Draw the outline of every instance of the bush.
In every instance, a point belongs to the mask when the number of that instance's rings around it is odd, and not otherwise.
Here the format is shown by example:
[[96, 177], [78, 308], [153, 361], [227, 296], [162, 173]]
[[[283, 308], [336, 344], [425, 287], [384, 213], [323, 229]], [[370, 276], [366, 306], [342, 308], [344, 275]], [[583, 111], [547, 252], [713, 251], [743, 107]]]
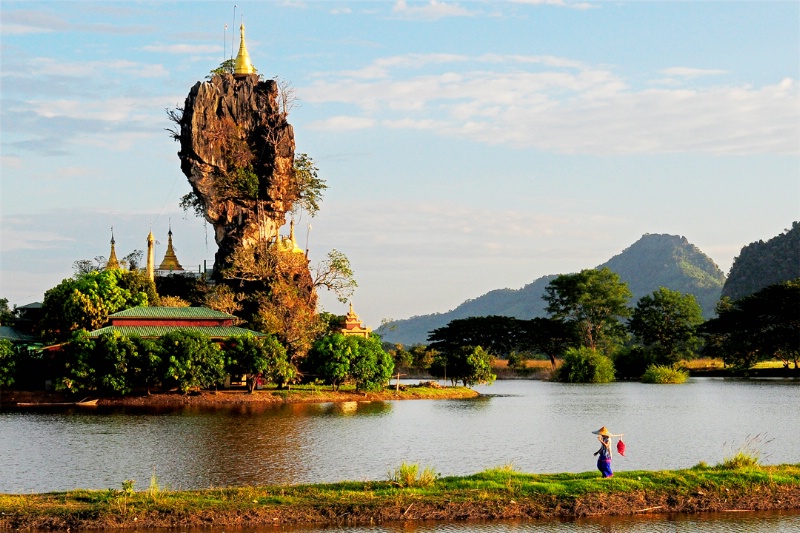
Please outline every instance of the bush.
[[615, 376], [614, 365], [610, 359], [596, 350], [584, 347], [568, 349], [564, 357], [563, 363], [556, 372], [555, 377], [556, 381], [571, 383], [607, 383], [613, 381]]
[[652, 364], [647, 368], [641, 379], [643, 383], [668, 384], [678, 384], [686, 382], [689, 376], [688, 372], [671, 366], [657, 365]]
[[618, 349], [613, 356], [616, 377], [621, 378], [639, 379], [644, 374], [648, 367], [656, 363], [656, 356], [652, 351], [639, 346], [628, 346]]

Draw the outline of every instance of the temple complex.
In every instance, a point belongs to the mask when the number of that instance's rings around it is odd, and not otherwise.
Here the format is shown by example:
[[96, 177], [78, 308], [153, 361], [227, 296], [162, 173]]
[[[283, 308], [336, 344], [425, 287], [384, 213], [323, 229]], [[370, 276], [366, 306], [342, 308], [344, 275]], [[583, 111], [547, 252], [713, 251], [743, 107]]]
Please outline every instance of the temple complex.
[[354, 311], [352, 302], [350, 302], [349, 311], [346, 316], [341, 328], [339, 332], [346, 336], [357, 336], [366, 338], [370, 337], [371, 329], [363, 326], [359, 317]]

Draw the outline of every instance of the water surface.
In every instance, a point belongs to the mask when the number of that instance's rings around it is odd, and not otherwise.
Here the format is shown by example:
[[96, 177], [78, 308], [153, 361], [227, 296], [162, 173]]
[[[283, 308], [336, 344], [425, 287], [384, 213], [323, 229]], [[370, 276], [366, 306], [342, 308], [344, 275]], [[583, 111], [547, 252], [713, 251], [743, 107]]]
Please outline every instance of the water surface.
[[615, 470], [688, 468], [702, 461], [715, 465], [750, 440], [766, 464], [800, 462], [800, 428], [793, 410], [800, 402], [800, 382], [789, 380], [732, 380], [700, 378], [683, 385], [647, 385], [633, 382], [602, 385], [572, 385], [534, 381], [503, 381], [478, 389], [487, 396], [473, 400], [415, 400], [371, 403], [258, 405], [212, 408], [84, 410], [19, 410], [0, 412], [0, 492], [13, 493], [56, 491], [78, 488], [119, 488], [122, 480], [135, 479], [137, 489], [146, 489], [154, 472], [162, 488], [182, 489], [237, 485], [386, 479], [387, 472], [405, 461], [432, 467], [444, 475], [463, 475], [510, 463], [519, 471], [544, 473], [593, 471], [597, 442], [590, 432], [605, 424], [613, 433], [625, 433], [626, 457], [614, 456]]

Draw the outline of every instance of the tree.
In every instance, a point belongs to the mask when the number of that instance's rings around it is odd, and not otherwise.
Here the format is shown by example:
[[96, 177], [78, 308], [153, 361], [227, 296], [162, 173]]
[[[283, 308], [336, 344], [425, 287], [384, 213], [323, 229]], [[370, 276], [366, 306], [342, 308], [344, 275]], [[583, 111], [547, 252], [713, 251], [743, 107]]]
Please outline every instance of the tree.
[[102, 327], [106, 322], [109, 315], [125, 309], [158, 301], [153, 282], [143, 272], [113, 269], [111, 270], [93, 271], [78, 277], [65, 279], [58, 285], [45, 293], [40, 324], [45, 338], [51, 341], [62, 341], [68, 339], [72, 332], [79, 329], [92, 330]]
[[227, 342], [230, 347], [225, 351], [228, 358], [228, 367], [234, 373], [242, 373], [246, 375], [247, 388], [250, 393], [254, 392], [259, 376], [270, 382], [285, 383], [294, 378], [294, 368], [288, 360], [286, 350], [274, 336], [258, 337], [251, 334], [229, 338]]
[[346, 303], [353, 293], [357, 285], [349, 260], [345, 254], [334, 249], [327, 254], [326, 258], [314, 267], [312, 274], [314, 288], [324, 288], [335, 293], [338, 300], [343, 303]]
[[350, 365], [358, 349], [356, 338], [352, 336], [346, 336], [340, 333], [334, 333], [317, 340], [309, 353], [307, 362], [313, 372], [319, 375], [332, 386], [334, 391], [338, 390], [340, 385], [350, 377]]
[[14, 382], [16, 355], [13, 345], [8, 339], [0, 339], [0, 388], [12, 385]]
[[307, 212], [312, 219], [319, 210], [323, 197], [324, 192], [327, 188], [326, 181], [318, 176], [318, 168], [311, 157], [304, 153], [295, 154], [293, 169], [293, 180], [290, 186], [295, 190], [293, 196], [298, 198], [293, 204], [291, 211], [292, 219], [301, 209]]
[[9, 309], [8, 304], [8, 299], [4, 298], [0, 298], [0, 325], [5, 326], [10, 326], [14, 324], [14, 316], [13, 312]]
[[220, 63], [218, 67], [210, 71], [209, 75], [206, 76], [207, 79], [211, 79], [215, 75], [222, 75], [226, 74], [235, 75], [235, 58], [229, 58]]
[[186, 393], [194, 389], [208, 388], [221, 382], [224, 378], [225, 374], [224, 370], [225, 364], [223, 352], [218, 345], [202, 334], [186, 330], [180, 330], [167, 333], [161, 338], [159, 343], [163, 352], [163, 363], [165, 367], [165, 383], [178, 387], [182, 392]]
[[725, 363], [740, 369], [749, 369], [758, 362], [774, 357], [782, 359], [786, 368], [792, 361], [797, 370], [800, 355], [800, 278], [790, 281], [768, 286], [749, 296], [732, 302], [726, 298], [722, 299], [718, 308], [718, 317], [708, 321], [700, 327], [706, 341], [706, 350], [709, 354], [722, 357]]
[[538, 317], [527, 321], [521, 321], [522, 331], [520, 337], [520, 347], [524, 350], [542, 354], [548, 357], [554, 370], [556, 366], [556, 358], [562, 356], [568, 348], [578, 346], [580, 342], [580, 335], [574, 323], [570, 323], [550, 318]]
[[592, 349], [600, 349], [610, 352], [614, 344], [624, 337], [624, 328], [620, 320], [629, 316], [631, 312], [627, 304], [632, 295], [626, 283], [622, 282], [617, 274], [606, 268], [600, 269], [587, 269], [575, 274], [560, 275], [551, 281], [546, 288], [544, 298], [547, 303], [547, 311], [556, 319], [575, 324], [582, 337], [582, 345]]
[[473, 384], [492, 383], [497, 377], [491, 371], [492, 356], [486, 350], [479, 346], [463, 346], [443, 353], [441, 351], [430, 366], [430, 372], [434, 377], [448, 379], [454, 384], [461, 380], [467, 388]]
[[685, 294], [662, 287], [649, 295], [643, 296], [638, 302], [629, 321], [629, 328], [638, 341], [657, 355], [656, 364], [671, 364], [682, 358], [693, 356], [699, 340], [696, 334], [696, 329], [703, 321], [701, 308], [692, 294]]
[[493, 315], [482, 317], [472, 317], [452, 320], [446, 326], [435, 329], [429, 333], [428, 338], [430, 348], [443, 352], [453, 351], [464, 346], [481, 346], [493, 354], [506, 357], [513, 351], [521, 349], [523, 333], [523, 321], [510, 317]]
[[612, 361], [606, 356], [594, 349], [585, 347], [567, 349], [562, 365], [557, 370], [556, 377], [558, 381], [570, 383], [607, 383], [614, 380], [615, 372]]
[[135, 347], [135, 351], [131, 359], [128, 364], [129, 378], [131, 387], [137, 388], [141, 387], [146, 389], [148, 396], [150, 393], [150, 389], [162, 383], [165, 370], [162, 364], [162, 349], [158, 341], [150, 339], [144, 339], [137, 336], [133, 336], [129, 338]]
[[350, 362], [350, 375], [356, 385], [356, 391], [364, 390], [368, 391], [381, 390], [388, 382], [394, 370], [394, 363], [390, 355], [383, 350], [380, 339], [376, 334], [367, 338], [355, 337], [357, 348]]

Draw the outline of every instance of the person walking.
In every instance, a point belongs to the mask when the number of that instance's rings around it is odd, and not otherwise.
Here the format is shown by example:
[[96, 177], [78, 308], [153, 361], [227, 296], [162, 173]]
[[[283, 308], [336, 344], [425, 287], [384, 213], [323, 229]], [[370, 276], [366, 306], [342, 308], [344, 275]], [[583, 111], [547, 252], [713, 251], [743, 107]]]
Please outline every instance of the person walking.
[[597, 467], [604, 478], [609, 478], [613, 476], [611, 465], [612, 461], [611, 438], [613, 436], [605, 426], [602, 426], [599, 430], [591, 432], [597, 435], [601, 445], [600, 449], [593, 454], [598, 457]]

